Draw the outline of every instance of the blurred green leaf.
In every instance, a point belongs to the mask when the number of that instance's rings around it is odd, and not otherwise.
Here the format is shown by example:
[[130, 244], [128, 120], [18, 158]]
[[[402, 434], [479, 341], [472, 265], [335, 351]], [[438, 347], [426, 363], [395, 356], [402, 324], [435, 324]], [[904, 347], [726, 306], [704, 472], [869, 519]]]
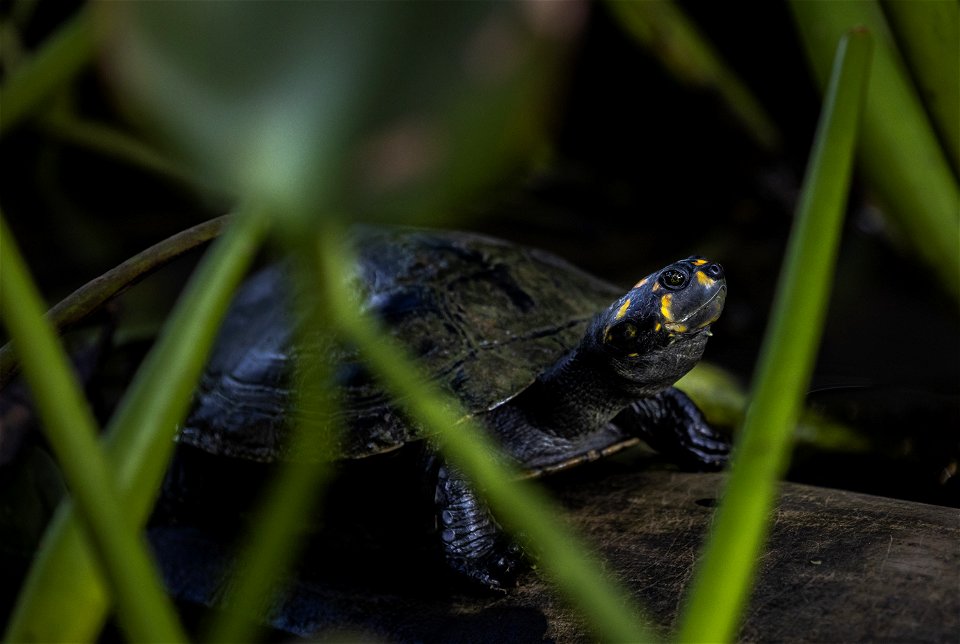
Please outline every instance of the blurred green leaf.
[[954, 172], [960, 177], [960, 4], [955, 0], [883, 0], [882, 4], [899, 47], [908, 63], [911, 74], [918, 87], [920, 98], [929, 112], [940, 135], [940, 140], [953, 165]]
[[[676, 387], [687, 393], [703, 412], [710, 424], [717, 427], [732, 428], [741, 426], [747, 407], [747, 397], [743, 388], [731, 374], [711, 363], [701, 362], [676, 383]], [[872, 444], [868, 437], [851, 427], [830, 418], [809, 408], [803, 408], [796, 426], [795, 439], [798, 445], [805, 445], [824, 452], [865, 452], [870, 450]]]
[[[847, 29], [856, 25], [865, 25], [876, 37], [876, 56], [870, 72], [862, 135], [858, 150], [858, 161], [871, 190], [880, 200], [885, 210], [908, 238], [914, 251], [940, 278], [949, 293], [960, 299], [960, 188], [912, 84], [905, 66], [876, 0], [828, 2], [811, 2], [792, 0], [790, 6], [816, 77], [822, 86], [826, 86], [834, 44]], [[946, 56], [956, 44], [941, 41], [937, 46]], [[924, 36], [931, 39], [938, 34], [931, 33]]]
[[732, 472], [693, 583], [690, 599], [681, 622], [679, 639], [686, 642], [731, 641], [747, 601], [777, 493], [778, 482], [788, 463], [792, 436], [815, 359], [825, 316], [852, 170], [852, 164], [870, 60], [870, 37], [864, 29], [848, 33], [840, 42], [802, 192], [779, 283], [772, 317], [764, 340], [747, 415], [733, 455]]
[[674, 385], [688, 394], [702, 411], [712, 425], [724, 427], [737, 427], [742, 420], [746, 405], [746, 395], [742, 387], [731, 374], [712, 364], [700, 362]]
[[514, 3], [333, 2], [285, 3], [130, 3], [110, 6], [108, 18], [115, 84], [135, 109], [166, 134], [208, 174], [240, 195], [254, 196], [282, 217], [317, 217], [320, 212], [379, 217], [433, 215], [526, 150], [538, 139], [551, 62], [565, 32], [552, 27], [577, 5], [559, 2], [533, 13]]

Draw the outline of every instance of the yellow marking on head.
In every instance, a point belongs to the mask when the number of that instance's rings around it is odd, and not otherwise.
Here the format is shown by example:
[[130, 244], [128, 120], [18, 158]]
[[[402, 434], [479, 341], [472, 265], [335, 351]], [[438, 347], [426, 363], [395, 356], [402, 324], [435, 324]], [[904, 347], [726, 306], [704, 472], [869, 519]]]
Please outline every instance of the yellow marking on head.
[[607, 325], [604, 330], [604, 343], [609, 343], [612, 339], [610, 332], [611, 328], [611, 325]]
[[697, 271], [696, 276], [699, 283], [704, 286], [709, 286], [715, 283], [715, 279], [711, 278], [701, 271]]
[[657, 322], [654, 328], [654, 331], [658, 332], [661, 330], [662, 326], [660, 322]]
[[671, 310], [671, 306], [672, 294], [668, 294], [661, 297], [661, 313], [664, 318], [668, 321], [672, 321], [673, 315]]
[[652, 291], [655, 292], [659, 290], [661, 286], [659, 282], [660, 281], [656, 282], [652, 288]]
[[695, 266], [701, 266], [709, 262], [705, 259], [697, 259], [691, 263]]
[[630, 305], [631, 301], [628, 297], [624, 302], [619, 309], [614, 318], [618, 320], [625, 316], [626, 312]]
[[627, 355], [627, 357], [634, 358], [638, 357], [640, 355], [637, 353], [631, 353]]
[[649, 277], [645, 277], [637, 283], [635, 284], [633, 288], [639, 288], [643, 286], [649, 281]]

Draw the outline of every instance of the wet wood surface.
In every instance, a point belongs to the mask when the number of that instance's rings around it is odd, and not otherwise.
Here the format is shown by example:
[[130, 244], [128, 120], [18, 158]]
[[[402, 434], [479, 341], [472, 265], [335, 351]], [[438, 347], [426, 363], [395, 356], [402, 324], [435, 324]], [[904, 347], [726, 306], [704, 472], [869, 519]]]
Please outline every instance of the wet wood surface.
[[[789, 483], [783, 485], [770, 540], [760, 563], [759, 578], [739, 635], [743, 641], [896, 641], [929, 642], [954, 641], [960, 630], [960, 510]], [[365, 634], [388, 641], [463, 642], [583, 642], [596, 640], [578, 616], [533, 570], [522, 575], [516, 588], [505, 594], [479, 591], [459, 585], [425, 549], [396, 542], [393, 550], [379, 551], [365, 540], [345, 538], [325, 542], [301, 563], [272, 611], [271, 624], [280, 631], [305, 636], [321, 633]], [[629, 591], [657, 630], [667, 636], [673, 627], [713, 513], [724, 475], [642, 469], [612, 461], [555, 477], [547, 483], [568, 511], [567, 518]], [[229, 550], [203, 530], [181, 526], [154, 526], [150, 537], [160, 554], [169, 587], [186, 604], [215, 605], [223, 590], [223, 564], [229, 560]]]

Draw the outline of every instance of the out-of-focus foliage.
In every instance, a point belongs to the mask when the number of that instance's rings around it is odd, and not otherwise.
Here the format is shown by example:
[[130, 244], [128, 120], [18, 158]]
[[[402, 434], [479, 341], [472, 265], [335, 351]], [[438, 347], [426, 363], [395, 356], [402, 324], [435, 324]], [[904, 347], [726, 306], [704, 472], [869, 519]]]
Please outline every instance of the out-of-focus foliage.
[[209, 176], [238, 193], [272, 204], [274, 214], [284, 217], [338, 214], [408, 221], [437, 217], [513, 159], [534, 151], [547, 115], [543, 109], [561, 49], [576, 32], [583, 16], [580, 3], [456, 3], [308, 2], [283, 4], [247, 3], [241, 8], [223, 3], [136, 3], [103, 5], [101, 12], [108, 25], [108, 64], [117, 87], [130, 105]]
[[[675, 384], [687, 394], [714, 424], [720, 427], [736, 428], [741, 426], [747, 406], [747, 395], [742, 385], [726, 370], [707, 362], [702, 362]], [[846, 425], [809, 409], [804, 409], [797, 420], [795, 439], [798, 444], [833, 452], [867, 452], [871, 447], [870, 437], [865, 436]]]
[[883, 0], [881, 4], [897, 43], [917, 87], [920, 100], [928, 111], [941, 143], [953, 166], [954, 173], [960, 177], [960, 3], [950, 0]]

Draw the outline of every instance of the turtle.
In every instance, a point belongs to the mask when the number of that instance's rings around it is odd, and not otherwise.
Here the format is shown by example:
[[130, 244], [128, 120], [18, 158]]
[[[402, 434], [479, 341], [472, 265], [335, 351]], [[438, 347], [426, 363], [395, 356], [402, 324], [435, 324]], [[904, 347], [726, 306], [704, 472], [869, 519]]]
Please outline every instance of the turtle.
[[[591, 461], [644, 441], [682, 465], [698, 469], [717, 469], [726, 462], [730, 448], [728, 439], [711, 427], [693, 401], [672, 385], [701, 359], [713, 323], [720, 316], [728, 289], [721, 264], [693, 255], [651, 273], [625, 291], [550, 253], [477, 233], [388, 227], [357, 227], [350, 232], [357, 258], [350, 279], [358, 308], [376, 317], [388, 334], [405, 346], [428, 379], [460, 401], [462, 408], [493, 436], [503, 458], [511, 459], [526, 476], [539, 476]], [[305, 357], [327, 361], [333, 368], [339, 398], [337, 438], [331, 452], [338, 461], [364, 459], [414, 443], [429, 453], [423, 473], [429, 480], [439, 547], [450, 568], [487, 588], [502, 589], [512, 584], [525, 562], [523, 551], [506, 535], [464, 474], [437, 454], [429, 435], [407, 417], [403, 405], [380, 388], [354, 348], [302, 329], [291, 304], [290, 266], [282, 261], [261, 268], [235, 294], [198, 387], [191, 412], [179, 430], [178, 443], [221, 457], [262, 462], [331, 458], [330, 453], [295, 453], [288, 439], [294, 386], [296, 362]]]

